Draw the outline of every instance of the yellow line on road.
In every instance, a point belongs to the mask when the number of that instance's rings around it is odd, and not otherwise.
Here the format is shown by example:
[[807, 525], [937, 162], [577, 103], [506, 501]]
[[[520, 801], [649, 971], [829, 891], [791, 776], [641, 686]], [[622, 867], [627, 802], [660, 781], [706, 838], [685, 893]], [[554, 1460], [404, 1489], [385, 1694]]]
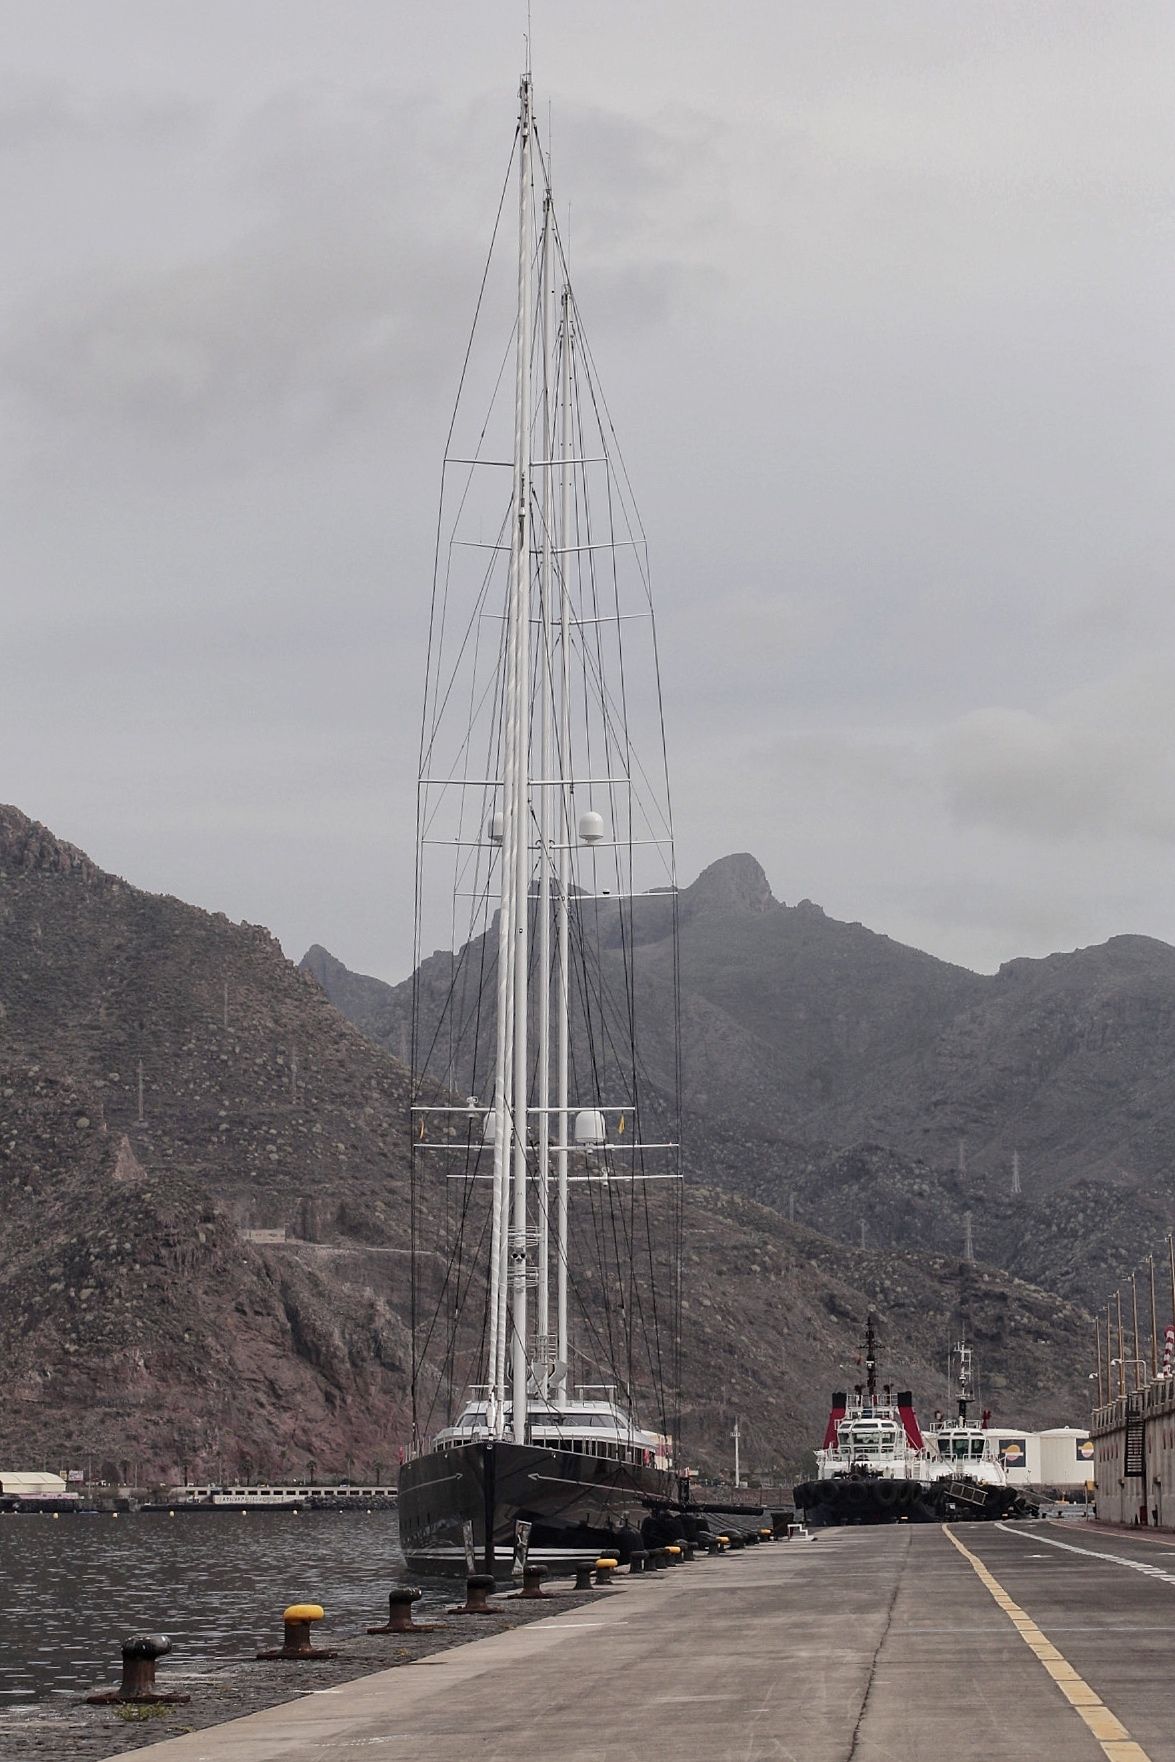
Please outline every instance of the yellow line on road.
[[1124, 1726], [1042, 1632], [1030, 1616], [1017, 1605], [980, 1559], [962, 1544], [947, 1525], [943, 1525], [943, 1534], [968, 1561], [997, 1604], [1008, 1617], [1076, 1713], [1099, 1743], [1109, 1762], [1152, 1762], [1146, 1752], [1132, 1739]]

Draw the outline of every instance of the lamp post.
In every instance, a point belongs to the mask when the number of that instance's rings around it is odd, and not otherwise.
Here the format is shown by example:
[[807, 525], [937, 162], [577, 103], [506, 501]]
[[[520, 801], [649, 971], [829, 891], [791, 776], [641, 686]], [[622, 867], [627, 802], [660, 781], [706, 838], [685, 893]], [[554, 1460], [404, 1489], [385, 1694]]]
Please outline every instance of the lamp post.
[[1102, 1360], [1100, 1322], [1099, 1318], [1094, 1316], [1095, 1334], [1097, 1404], [1099, 1408], [1104, 1404], [1103, 1394]]
[[[1133, 1371], [1136, 1379], [1135, 1385], [1136, 1390], [1145, 1378], [1145, 1361], [1135, 1357], [1123, 1357], [1111, 1360], [1111, 1366], [1119, 1366], [1119, 1374], [1122, 1391], [1125, 1394], [1125, 1370], [1130, 1367]], [[1144, 1375], [1139, 1376], [1140, 1369]]]

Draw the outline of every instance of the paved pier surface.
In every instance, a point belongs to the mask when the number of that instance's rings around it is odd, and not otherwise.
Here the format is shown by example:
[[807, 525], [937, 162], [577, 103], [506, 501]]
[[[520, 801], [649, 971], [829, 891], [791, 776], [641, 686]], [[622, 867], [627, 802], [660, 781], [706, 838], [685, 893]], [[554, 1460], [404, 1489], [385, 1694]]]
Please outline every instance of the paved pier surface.
[[836, 1529], [811, 1542], [778, 1543], [633, 1581], [591, 1605], [236, 1721], [139, 1750], [151, 1762], [349, 1762], [368, 1757], [407, 1762], [641, 1762], [662, 1756], [681, 1762], [904, 1762], [911, 1758], [973, 1762], [1008, 1756], [1048, 1762], [1175, 1762], [1175, 1553], [1134, 1536], [1090, 1532], [1075, 1524]]

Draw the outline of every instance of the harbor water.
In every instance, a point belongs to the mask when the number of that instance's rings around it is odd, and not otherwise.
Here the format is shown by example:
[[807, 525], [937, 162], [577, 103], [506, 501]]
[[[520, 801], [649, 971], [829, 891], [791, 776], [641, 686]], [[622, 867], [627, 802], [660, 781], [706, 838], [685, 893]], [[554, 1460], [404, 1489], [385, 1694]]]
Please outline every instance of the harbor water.
[[[395, 1511], [272, 1512], [95, 1516], [3, 1516], [0, 1525], [0, 1710], [118, 1681], [121, 1639], [135, 1631], [165, 1632], [173, 1640], [175, 1669], [200, 1661], [249, 1658], [259, 1646], [281, 1643], [282, 1609], [293, 1601], [318, 1601], [325, 1607], [324, 1637], [387, 1619], [387, 1591], [405, 1576]], [[423, 1605], [437, 1607], [453, 1598], [454, 1583], [422, 1583]]]

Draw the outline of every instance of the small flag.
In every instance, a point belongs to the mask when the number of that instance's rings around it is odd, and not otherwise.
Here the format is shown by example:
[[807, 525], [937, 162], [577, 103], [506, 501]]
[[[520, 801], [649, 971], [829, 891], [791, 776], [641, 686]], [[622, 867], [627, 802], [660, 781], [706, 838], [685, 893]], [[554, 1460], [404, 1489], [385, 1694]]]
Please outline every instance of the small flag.
[[618, 1126], [618, 1134], [623, 1135], [625, 1131], [625, 1116], [621, 1113]]

